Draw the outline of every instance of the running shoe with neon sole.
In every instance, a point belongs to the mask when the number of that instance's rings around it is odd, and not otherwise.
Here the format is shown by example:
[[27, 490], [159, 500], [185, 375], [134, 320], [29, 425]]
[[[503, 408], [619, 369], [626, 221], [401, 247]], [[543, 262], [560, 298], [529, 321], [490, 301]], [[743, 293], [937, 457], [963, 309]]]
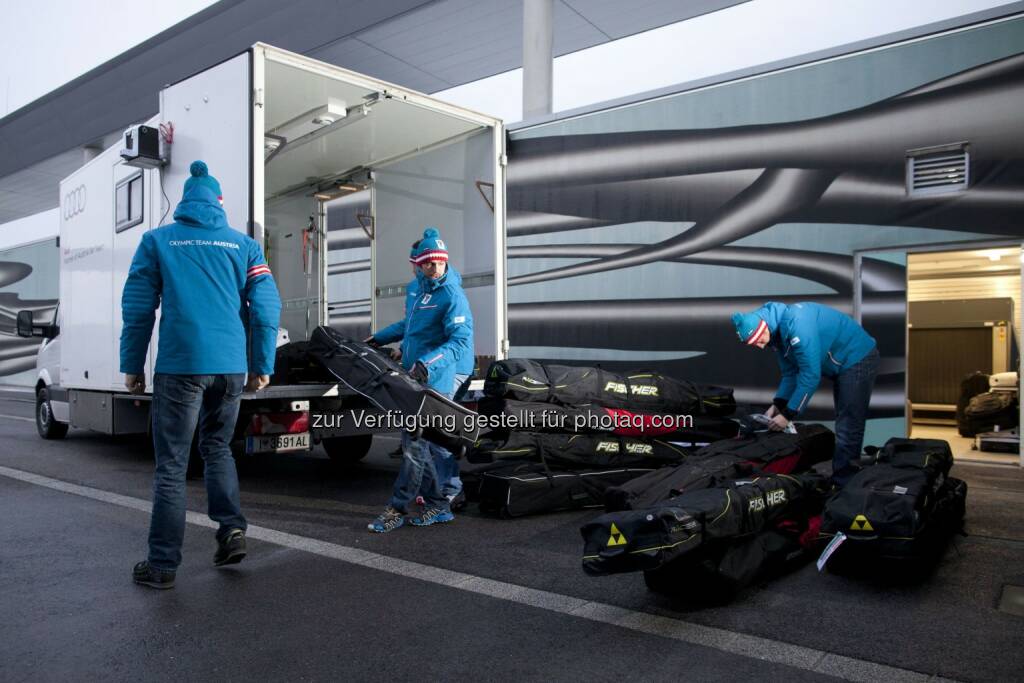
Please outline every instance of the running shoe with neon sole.
[[405, 519], [404, 514], [388, 505], [383, 513], [368, 525], [368, 529], [376, 533], [386, 533], [394, 530], [400, 527], [404, 524]]
[[420, 516], [410, 519], [411, 523], [416, 526], [426, 526], [438, 523], [449, 523], [455, 519], [454, 514], [449, 509], [443, 508], [435, 507], [423, 511]]

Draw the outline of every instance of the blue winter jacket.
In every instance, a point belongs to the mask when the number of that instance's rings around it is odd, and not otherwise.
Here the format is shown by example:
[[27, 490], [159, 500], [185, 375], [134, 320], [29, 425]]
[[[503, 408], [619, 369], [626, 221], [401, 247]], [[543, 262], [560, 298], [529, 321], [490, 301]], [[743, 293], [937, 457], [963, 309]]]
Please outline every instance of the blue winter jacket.
[[172, 374], [229, 374], [233, 373], [272, 374], [281, 305], [278, 291], [259, 245], [252, 238], [231, 228], [219, 203], [186, 195], [174, 211], [175, 222], [145, 233], [134, 256], [122, 295], [123, 327], [120, 344], [120, 371], [127, 374], [142, 374], [157, 307], [161, 308], [156, 372]]
[[402, 366], [409, 371], [418, 360], [428, 369], [428, 385], [440, 394], [452, 393], [455, 374], [472, 374], [474, 361], [473, 320], [468, 301], [461, 287], [461, 275], [450, 265], [444, 277], [438, 280], [428, 278], [418, 271], [415, 279], [407, 289], [405, 318], [374, 333], [373, 338], [382, 345], [401, 340]]
[[834, 377], [861, 361], [876, 345], [876, 341], [850, 317], [830, 307], [810, 302], [805, 302], [789, 305], [777, 302], [768, 302], [754, 313], [767, 323], [771, 336], [769, 344], [775, 349], [782, 372], [782, 379], [775, 398], [775, 403], [787, 418], [792, 419], [805, 409], [818, 386], [822, 376]]

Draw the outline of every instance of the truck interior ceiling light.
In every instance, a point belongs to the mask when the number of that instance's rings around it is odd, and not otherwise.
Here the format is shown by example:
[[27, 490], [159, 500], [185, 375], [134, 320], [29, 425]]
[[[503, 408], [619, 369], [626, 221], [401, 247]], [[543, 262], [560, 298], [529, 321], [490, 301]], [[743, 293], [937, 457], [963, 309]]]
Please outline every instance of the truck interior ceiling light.
[[[265, 135], [265, 164], [280, 153], [289, 152], [317, 139], [328, 133], [333, 132], [365, 118], [373, 105], [380, 101], [380, 97], [366, 97], [363, 103], [346, 108], [344, 100], [329, 97], [326, 104], [307, 111], [267, 131]], [[274, 151], [267, 151], [266, 142], [267, 138], [280, 139], [281, 142]]]
[[299, 138], [324, 126], [330, 125], [347, 115], [346, 103], [338, 98], [328, 97], [326, 103], [302, 113], [267, 131], [268, 133], [278, 135], [291, 140]]

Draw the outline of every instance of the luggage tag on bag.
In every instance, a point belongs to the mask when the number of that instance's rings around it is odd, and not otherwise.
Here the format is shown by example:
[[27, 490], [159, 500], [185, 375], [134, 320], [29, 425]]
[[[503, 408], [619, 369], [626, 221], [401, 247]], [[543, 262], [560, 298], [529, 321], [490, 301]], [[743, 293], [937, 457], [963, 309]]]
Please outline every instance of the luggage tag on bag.
[[816, 565], [819, 572], [822, 572], [827, 562], [832, 555], [847, 538], [845, 534], [839, 531], [833, 538], [826, 547], [817, 561]]

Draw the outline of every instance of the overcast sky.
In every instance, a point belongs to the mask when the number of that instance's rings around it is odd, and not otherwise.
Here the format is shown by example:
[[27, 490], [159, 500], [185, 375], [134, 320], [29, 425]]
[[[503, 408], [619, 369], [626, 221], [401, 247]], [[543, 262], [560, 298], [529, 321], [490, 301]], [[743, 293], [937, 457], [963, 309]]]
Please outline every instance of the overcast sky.
[[[873, 37], [1009, 3], [1004, 0], [756, 0], [721, 11], [640, 34], [555, 60], [555, 110], [564, 110]], [[11, 112], [212, 4], [211, 0], [174, 0], [156, 3], [142, 0], [53, 0], [31, 3], [20, 0], [0, 0], [0, 12], [6, 31], [0, 46], [0, 117]], [[520, 119], [521, 97], [521, 69], [444, 92], [450, 100], [513, 121]]]
[[0, 0], [0, 14], [4, 27], [0, 50], [0, 117], [11, 112], [129, 49], [212, 4], [214, 0], [167, 0], [160, 2], [141, 0], [45, 0], [41, 2], [27, 2], [23, 0]]

